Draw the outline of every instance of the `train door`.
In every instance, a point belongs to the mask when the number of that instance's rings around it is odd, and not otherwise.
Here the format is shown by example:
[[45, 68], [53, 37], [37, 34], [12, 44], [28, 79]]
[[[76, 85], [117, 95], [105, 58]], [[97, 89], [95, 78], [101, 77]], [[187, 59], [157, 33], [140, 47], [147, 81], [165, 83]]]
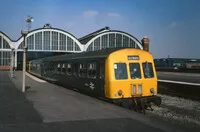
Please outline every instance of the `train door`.
[[103, 61], [99, 63], [99, 78], [100, 82], [99, 80], [100, 91], [99, 91], [101, 96], [104, 97], [105, 95], [105, 91], [104, 93], [105, 86], [104, 88], [105, 84], [105, 61], [104, 63]]

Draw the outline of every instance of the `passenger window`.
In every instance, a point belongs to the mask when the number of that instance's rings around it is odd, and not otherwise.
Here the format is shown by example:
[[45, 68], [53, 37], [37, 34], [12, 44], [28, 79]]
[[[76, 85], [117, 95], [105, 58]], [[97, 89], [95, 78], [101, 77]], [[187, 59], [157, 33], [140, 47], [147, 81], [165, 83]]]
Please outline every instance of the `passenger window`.
[[49, 64], [50, 68], [50, 72], [53, 72], [54, 68], [54, 67], [53, 63], [51, 63]]
[[33, 70], [36, 70], [36, 64], [33, 64]]
[[141, 72], [139, 63], [131, 63], [129, 64], [130, 72], [131, 79], [141, 79]]
[[74, 63], [73, 66], [73, 75], [76, 76], [77, 76], [78, 72], [78, 64]]
[[126, 63], [116, 63], [114, 64], [115, 78], [117, 80], [128, 79], [127, 72]]
[[57, 67], [57, 73], [61, 73], [61, 64], [58, 64]]
[[153, 68], [152, 67], [152, 63], [148, 62], [146, 62], [142, 64], [143, 66], [144, 77], [147, 78], [154, 78]]
[[57, 71], [57, 64], [54, 64], [53, 67], [53, 73], [56, 73]]
[[87, 76], [88, 74], [88, 78], [94, 78], [95, 80], [96, 76], [96, 63], [88, 63], [88, 69], [87, 72], [88, 70]]
[[66, 68], [64, 63], [62, 66], [62, 72], [60, 73], [65, 74], [66, 72]]
[[67, 75], [72, 75], [72, 67], [70, 63], [68, 63], [67, 66]]
[[40, 70], [40, 64], [37, 64], [37, 70]]
[[79, 64], [79, 76], [81, 77], [85, 77], [86, 75], [86, 65], [84, 64]]

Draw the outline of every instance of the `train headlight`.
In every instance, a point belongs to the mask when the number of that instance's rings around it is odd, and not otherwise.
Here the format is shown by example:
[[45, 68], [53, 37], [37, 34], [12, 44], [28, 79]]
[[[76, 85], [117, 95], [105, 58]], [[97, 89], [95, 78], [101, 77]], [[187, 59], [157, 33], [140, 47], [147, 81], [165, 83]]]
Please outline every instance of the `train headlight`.
[[153, 95], [155, 91], [154, 88], [151, 88], [150, 91]]
[[132, 85], [132, 93], [133, 95], [136, 94], [136, 85]]
[[139, 84], [138, 87], [138, 94], [142, 94], [142, 84]]
[[121, 91], [123, 90], [119, 90], [118, 93], [119, 96], [121, 96], [123, 92]]

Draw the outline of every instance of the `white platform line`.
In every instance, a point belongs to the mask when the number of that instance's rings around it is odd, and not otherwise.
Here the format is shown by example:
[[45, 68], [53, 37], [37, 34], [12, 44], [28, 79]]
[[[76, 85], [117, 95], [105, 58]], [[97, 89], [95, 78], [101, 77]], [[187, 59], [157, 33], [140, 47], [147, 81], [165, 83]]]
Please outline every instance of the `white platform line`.
[[33, 76], [30, 74], [26, 72], [25, 74], [32, 79], [38, 82], [42, 83], [46, 83], [46, 81], [40, 79], [34, 76]]
[[191, 85], [196, 86], [200, 86], [200, 83], [195, 83], [183, 82], [179, 81], [165, 80], [160, 80], [160, 79], [157, 81], [162, 82], [173, 83], [178, 84]]
[[200, 74], [196, 74], [186, 73], [171, 73], [163, 72], [162, 74], [168, 75], [172, 75], [183, 76], [187, 76], [200, 77]]

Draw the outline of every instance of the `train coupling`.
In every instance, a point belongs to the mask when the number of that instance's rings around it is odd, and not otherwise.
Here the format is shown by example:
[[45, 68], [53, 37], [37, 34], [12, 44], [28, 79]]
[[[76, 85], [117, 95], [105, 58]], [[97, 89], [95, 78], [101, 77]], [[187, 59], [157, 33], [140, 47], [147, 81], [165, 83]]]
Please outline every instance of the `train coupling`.
[[141, 113], [145, 114], [145, 110], [149, 108], [150, 108], [151, 111], [153, 111], [152, 104], [153, 103], [158, 106], [160, 106], [162, 101], [161, 102], [161, 98], [157, 96], [152, 96], [148, 97], [133, 97], [132, 100], [132, 106], [131, 104], [130, 109], [141, 112]]

